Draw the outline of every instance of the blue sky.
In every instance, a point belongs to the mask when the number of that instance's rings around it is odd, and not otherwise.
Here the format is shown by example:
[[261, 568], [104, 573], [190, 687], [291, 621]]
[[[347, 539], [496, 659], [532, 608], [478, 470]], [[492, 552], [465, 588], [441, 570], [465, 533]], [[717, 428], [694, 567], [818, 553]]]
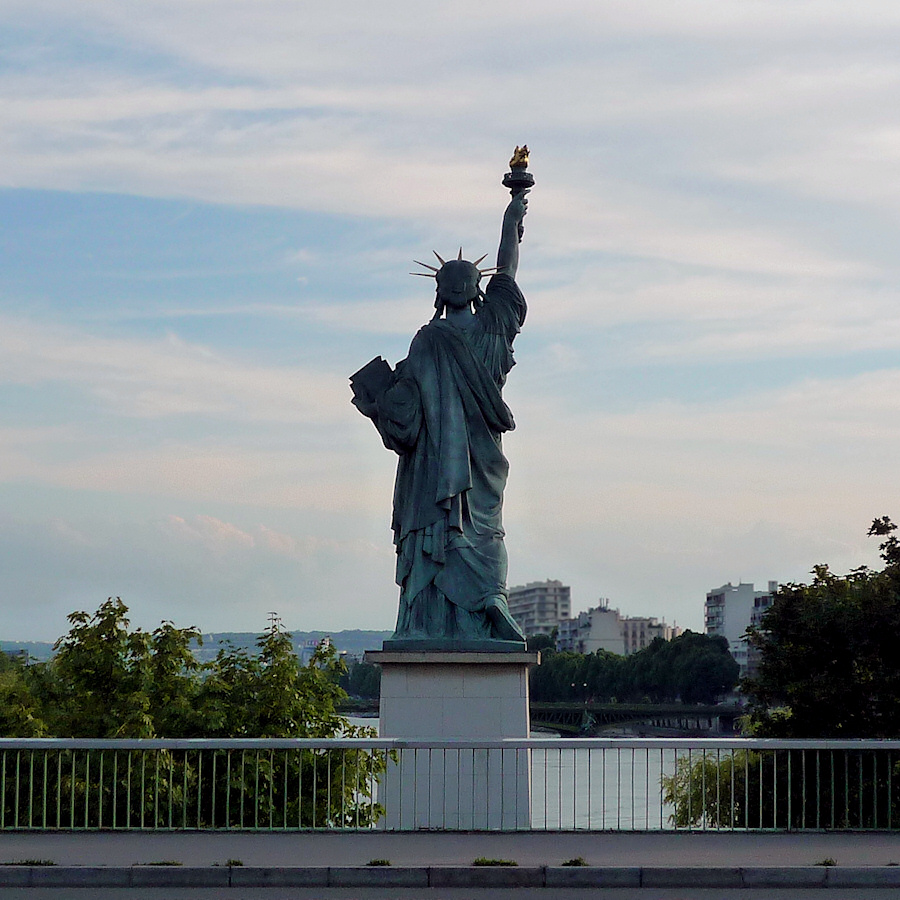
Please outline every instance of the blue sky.
[[623, 610], [701, 628], [704, 592], [726, 581], [802, 580], [822, 560], [841, 571], [878, 558], [864, 531], [874, 516], [896, 515], [900, 324], [900, 121], [900, 8], [881, 2], [650, 2], [342, 3], [5, 0], [0, 18], [0, 637], [50, 640], [66, 630], [65, 614], [120, 594], [143, 627], [165, 618], [209, 630], [259, 630], [274, 609], [292, 629], [391, 628], [397, 610], [389, 522], [394, 460], [350, 403], [347, 376], [377, 354], [396, 362], [431, 311], [430, 286], [406, 273], [429, 252], [494, 253], [506, 194], [499, 183], [513, 146], [528, 141], [535, 178], [518, 278], [531, 307], [505, 394], [519, 425], [504, 443], [512, 466], [505, 511], [512, 583], [557, 577], [572, 585], [576, 610], [606, 597]]

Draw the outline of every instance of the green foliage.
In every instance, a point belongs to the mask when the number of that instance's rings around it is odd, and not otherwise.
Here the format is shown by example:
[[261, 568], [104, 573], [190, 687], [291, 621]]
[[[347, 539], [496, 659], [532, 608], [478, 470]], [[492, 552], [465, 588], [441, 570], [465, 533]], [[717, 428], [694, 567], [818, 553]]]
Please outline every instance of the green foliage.
[[[895, 638], [900, 631], [900, 545], [894, 536], [895, 526], [886, 516], [874, 521], [868, 534], [886, 537], [880, 546], [885, 568], [879, 572], [860, 567], [845, 576], [834, 575], [825, 564], [814, 567], [812, 583], [782, 585], [758, 627], [749, 629], [750, 643], [759, 653], [758, 674], [742, 684], [750, 703], [750, 728], [757, 736], [781, 738], [896, 738], [900, 731], [900, 649]], [[801, 828], [885, 828], [900, 815], [900, 802], [890, 786], [900, 775], [900, 764], [885, 750], [843, 752], [791, 750], [768, 753], [737, 751], [720, 756], [714, 752], [679, 758], [676, 774], [662, 779], [666, 801], [674, 805], [673, 822], [679, 827]]]
[[277, 618], [257, 641], [257, 654], [252, 656], [242, 649], [226, 645], [206, 668], [205, 677], [198, 691], [197, 703], [204, 719], [204, 737], [303, 737], [366, 736], [369, 731], [355, 729], [336, 712], [336, 707], [348, 695], [337, 683], [346, 669], [330, 643], [324, 642], [319, 645], [307, 666], [300, 666], [294, 652], [290, 634], [283, 630]]
[[370, 860], [366, 865], [372, 867], [388, 867], [392, 865], [390, 859], [380, 858], [375, 858]]
[[900, 774], [900, 765], [893, 760], [890, 751], [842, 751], [838, 752], [806, 750], [752, 751], [719, 751], [711, 750], [679, 755], [674, 775], [662, 777], [665, 802], [675, 808], [669, 819], [677, 828], [800, 829], [867, 829], [886, 828], [900, 815], [900, 798], [893, 796], [889, 786]]
[[882, 558], [888, 568], [900, 565], [900, 541], [893, 533], [897, 527], [887, 516], [874, 519], [868, 531], [869, 536], [877, 535], [887, 538], [879, 546]]
[[93, 615], [79, 610], [69, 615], [70, 631], [55, 643], [56, 655], [50, 662], [27, 667], [4, 654], [0, 668], [0, 733], [11, 736], [32, 736], [46, 733], [56, 736], [109, 738], [122, 737], [305, 737], [364, 736], [369, 733], [352, 728], [335, 710], [347, 694], [338, 684], [346, 669], [328, 641], [320, 644], [307, 666], [299, 665], [290, 637], [276, 618], [258, 639], [256, 654], [226, 645], [211, 663], [199, 664], [191, 650], [192, 641], [200, 642], [200, 632], [194, 627], [180, 629], [165, 621], [152, 633], [129, 629], [128, 609], [120, 598], [108, 598]]
[[195, 736], [200, 728], [199, 713], [195, 703], [201, 667], [190, 651], [190, 641], [201, 639], [196, 628], [177, 629], [169, 622], [164, 622], [152, 633], [129, 629], [128, 610], [120, 598], [108, 598], [92, 616], [81, 610], [69, 615], [70, 631], [55, 643], [56, 655], [50, 662], [31, 667], [35, 693], [41, 704], [49, 733], [57, 736], [103, 738], [129, 737], [134, 738]]
[[589, 865], [583, 857], [579, 856], [579, 857], [572, 858], [563, 862], [561, 865], [565, 867], [585, 867]]
[[[675, 775], [662, 777], [665, 803], [675, 807], [669, 819], [678, 828], [698, 827], [759, 828], [765, 819], [766, 807], [759, 804], [759, 788], [762, 775], [760, 754], [741, 750], [722, 758], [714, 752], [695, 754], [692, 758], [685, 755], [677, 757]], [[771, 783], [764, 792], [763, 803], [772, 803]]]
[[740, 669], [731, 656], [725, 639], [687, 631], [669, 642], [657, 637], [647, 648], [625, 657], [602, 650], [585, 655], [572, 652], [546, 653], [540, 666], [531, 671], [531, 697], [540, 702], [593, 700], [597, 702], [672, 702], [679, 698], [686, 703], [712, 703], [733, 688]]
[[527, 637], [527, 650], [530, 652], [540, 652], [543, 654], [550, 652], [555, 652], [555, 646], [558, 629], [554, 628], [551, 634], [547, 634], [531, 635]]
[[[297, 738], [374, 737], [373, 729], [352, 727], [336, 710], [346, 694], [338, 684], [346, 669], [329, 642], [321, 643], [307, 666], [299, 665], [290, 637], [276, 617], [258, 640], [255, 655], [226, 645], [212, 662], [200, 665], [191, 651], [191, 641], [201, 641], [197, 628], [178, 629], [166, 621], [151, 633], [130, 629], [126, 605], [118, 598], [108, 598], [93, 615], [80, 611], [69, 615], [70, 631], [56, 642], [56, 656], [49, 662], [26, 667], [4, 655], [0, 669], [0, 734], [5, 736], [221, 738]], [[133, 770], [141, 772], [141, 791], [119, 789], [110, 778], [101, 788], [108, 810], [115, 804], [120, 819], [165, 825], [165, 817], [195, 801], [192, 813], [201, 824], [228, 813], [263, 827], [283, 827], [285, 823], [369, 825], [383, 813], [372, 801], [373, 786], [385, 763], [383, 754], [305, 749], [232, 755], [217, 750], [214, 765], [201, 770], [199, 756], [188, 752], [123, 751], [118, 778]], [[83, 797], [93, 773], [87, 756], [61, 750], [59, 763], [29, 774], [31, 792], [41, 796]], [[11, 782], [3, 801], [10, 821], [26, 815], [28, 793], [11, 792]], [[306, 784], [302, 796], [287, 797], [286, 785]], [[277, 811], [273, 802], [276, 790], [285, 796]]]
[[[244, 650], [225, 646], [208, 668], [208, 673], [199, 690], [197, 701], [206, 723], [205, 734], [212, 737], [283, 737], [316, 738], [375, 736], [374, 729], [351, 726], [335, 709], [347, 695], [337, 682], [346, 670], [330, 642], [321, 642], [307, 665], [299, 666], [289, 634], [275, 618], [257, 642], [258, 654], [252, 657]], [[358, 752], [350, 758], [337, 752], [305, 750], [299, 753], [258, 755], [252, 764], [259, 808], [254, 814], [262, 827], [276, 826], [275, 814], [266, 798], [283, 784], [312, 784], [301, 800], [293, 796], [279, 811], [282, 820], [312, 824], [368, 825], [381, 814], [381, 806], [370, 804], [373, 781], [385, 763], [379, 755]]]
[[888, 536], [880, 546], [886, 566], [881, 573], [862, 567], [845, 576], [834, 575], [825, 564], [814, 567], [812, 583], [783, 585], [759, 626], [750, 630], [750, 641], [760, 655], [757, 675], [742, 685], [751, 702], [751, 721], [754, 732], [760, 736], [804, 738], [896, 738], [900, 732], [900, 645], [895, 638], [900, 631], [900, 546], [892, 533], [895, 527], [887, 517], [876, 519], [868, 533]]
[[679, 697], [685, 703], [712, 703], [732, 689], [738, 678], [739, 666], [730, 655], [726, 638], [699, 634], [689, 630], [668, 642], [657, 637], [646, 649], [627, 658], [631, 667], [632, 692], [660, 702], [672, 701]]
[[15, 671], [22, 668], [22, 661], [21, 657], [16, 656], [0, 651], [0, 674], [10, 671]]
[[349, 664], [346, 673], [342, 675], [339, 681], [340, 686], [351, 698], [374, 699], [380, 698], [381, 667], [373, 664], [354, 660]]
[[0, 735], [14, 737], [42, 737], [46, 732], [46, 726], [43, 720], [38, 699], [35, 695], [29, 682], [29, 673], [20, 659], [0, 653]]
[[517, 862], [512, 860], [478, 857], [473, 862], [473, 866], [480, 867], [491, 867], [514, 866], [518, 866]]
[[199, 702], [203, 670], [191, 651], [191, 641], [203, 644], [198, 628], [177, 629], [171, 622], [165, 621], [148, 636], [142, 636], [141, 675], [141, 690], [146, 699], [146, 709], [153, 731], [160, 736], [180, 735], [184, 736], [201, 735], [204, 731], [202, 706]]
[[82, 610], [69, 614], [70, 631], [55, 643], [56, 656], [48, 669], [48, 692], [55, 702], [51, 714], [55, 733], [59, 736], [102, 738], [109, 737], [153, 737], [154, 733], [148, 717], [146, 698], [139, 692], [142, 686], [139, 668], [145, 646], [142, 633], [133, 635], [128, 630], [127, 608], [120, 598], [108, 598], [92, 616]]

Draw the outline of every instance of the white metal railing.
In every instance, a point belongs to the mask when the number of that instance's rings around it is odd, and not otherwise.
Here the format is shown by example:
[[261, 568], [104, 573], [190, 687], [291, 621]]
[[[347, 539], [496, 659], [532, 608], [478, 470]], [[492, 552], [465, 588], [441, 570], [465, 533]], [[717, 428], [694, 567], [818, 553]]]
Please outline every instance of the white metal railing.
[[900, 799], [894, 785], [895, 771], [900, 773], [900, 741], [848, 740], [787, 741], [755, 739], [533, 739], [490, 741], [410, 741], [394, 739], [247, 739], [112, 740], [0, 738], [0, 830], [354, 830], [358, 829], [573, 830], [895, 830], [900, 824]]

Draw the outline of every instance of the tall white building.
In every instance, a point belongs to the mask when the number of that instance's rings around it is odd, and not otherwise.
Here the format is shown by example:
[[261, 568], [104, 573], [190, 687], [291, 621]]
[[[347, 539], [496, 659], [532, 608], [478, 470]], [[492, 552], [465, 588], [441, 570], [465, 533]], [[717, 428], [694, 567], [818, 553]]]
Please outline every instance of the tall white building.
[[508, 602], [510, 613], [527, 636], [543, 634], [548, 635], [564, 620], [571, 615], [570, 587], [562, 584], [559, 580], [547, 580], [510, 588]]
[[736, 586], [728, 583], [707, 593], [705, 607], [705, 626], [707, 634], [724, 636], [728, 642], [730, 652], [739, 665], [741, 678], [747, 675], [751, 664], [748, 652], [748, 646], [744, 636], [747, 629], [751, 624], [757, 624], [764, 610], [770, 605], [772, 597], [778, 588], [777, 581], [769, 581], [767, 591], [755, 591], [753, 583], [740, 583]]
[[581, 613], [576, 617], [560, 623], [557, 641], [557, 650], [569, 650], [581, 653], [592, 653], [601, 649], [621, 655], [627, 655], [645, 648], [657, 637], [669, 640], [681, 633], [681, 629], [652, 617], [623, 617], [618, 609], [611, 609], [608, 600], [601, 600], [599, 606]]
[[601, 600], [599, 606], [580, 613], [576, 617], [560, 622], [556, 645], [557, 649], [563, 651], [572, 651], [585, 654], [603, 650], [621, 655], [625, 654], [625, 644], [621, 624], [621, 617], [618, 609], [610, 609], [608, 600]]
[[625, 645], [625, 655], [629, 655], [647, 647], [657, 636], [668, 642], [682, 633], [682, 629], [676, 625], [668, 625], [663, 618], [662, 622], [654, 617], [624, 617], [622, 621], [623, 637]]

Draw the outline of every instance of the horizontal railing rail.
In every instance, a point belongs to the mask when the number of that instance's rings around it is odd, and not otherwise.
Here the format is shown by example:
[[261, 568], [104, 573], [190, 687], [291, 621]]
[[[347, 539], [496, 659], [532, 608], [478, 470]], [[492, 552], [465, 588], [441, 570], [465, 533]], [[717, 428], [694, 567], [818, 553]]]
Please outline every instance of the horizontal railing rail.
[[223, 749], [362, 748], [393, 749], [399, 748], [440, 749], [527, 749], [548, 748], [572, 749], [601, 748], [686, 750], [690, 749], [811, 750], [900, 750], [900, 739], [791, 739], [727, 737], [681, 738], [658, 737], [640, 738], [613, 737], [609, 738], [509, 738], [493, 740], [417, 740], [398, 738], [162, 738], [143, 739], [45, 738], [0, 738], [0, 750], [29, 749], [120, 749]]
[[894, 787], [900, 771], [900, 740], [791, 740], [717, 738], [542, 738], [495, 740], [428, 741], [381, 738], [289, 739], [134, 739], [0, 738], [0, 830], [244, 830], [279, 831], [385, 829], [711, 831], [896, 830], [900, 821], [900, 793]]

